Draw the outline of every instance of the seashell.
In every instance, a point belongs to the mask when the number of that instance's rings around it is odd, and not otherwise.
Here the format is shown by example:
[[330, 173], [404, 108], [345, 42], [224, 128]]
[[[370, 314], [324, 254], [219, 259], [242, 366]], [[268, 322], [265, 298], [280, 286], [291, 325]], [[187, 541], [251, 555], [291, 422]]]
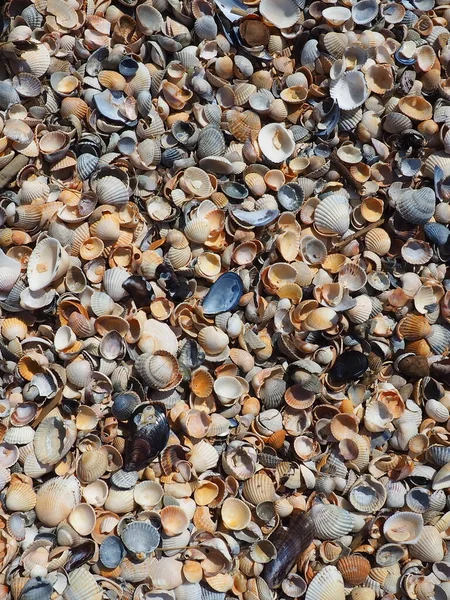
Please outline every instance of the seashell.
[[313, 519], [316, 535], [319, 539], [330, 540], [338, 539], [352, 531], [354, 524], [354, 518], [351, 513], [339, 507], [332, 505], [327, 505], [315, 504], [310, 511], [310, 517]]
[[424, 562], [437, 562], [443, 559], [444, 553], [444, 548], [442, 539], [438, 530], [434, 526], [425, 525], [423, 528], [418, 539], [411, 547], [410, 551], [412, 556]]
[[354, 484], [349, 494], [349, 500], [358, 512], [375, 512], [381, 509], [386, 501], [386, 489], [376, 480], [370, 476], [363, 476]]
[[206, 441], [203, 440], [198, 442], [188, 454], [187, 458], [190, 462], [198, 474], [202, 473], [216, 466], [219, 459], [219, 456], [216, 449]]
[[337, 563], [337, 567], [343, 578], [346, 583], [352, 586], [362, 585], [368, 576], [371, 569], [370, 563], [367, 559], [360, 555], [352, 554], [342, 558], [341, 557]]
[[378, 14], [379, 7], [378, 3], [374, 0], [360, 0], [352, 6], [351, 16], [353, 20], [356, 24], [363, 25], [371, 22]]
[[[330, 82], [330, 95], [337, 103], [342, 110], [352, 110], [362, 105], [366, 100], [369, 94], [366, 82], [363, 74], [358, 71], [348, 71], [340, 78]], [[363, 0], [364, 4], [367, 0]], [[357, 3], [360, 4], [361, 0]]]
[[350, 225], [350, 212], [348, 202], [344, 196], [336, 195], [331, 195], [322, 200], [316, 208], [314, 212], [314, 223], [320, 233], [327, 235], [343, 235], [348, 229]]
[[[124, 470], [128, 472], [140, 470], [146, 466], [160, 453], [167, 443], [169, 436], [169, 426], [165, 415], [160, 408], [144, 403], [139, 405], [134, 411], [130, 419], [132, 423], [132, 434], [127, 443], [125, 450]], [[153, 377], [157, 378], [157, 365], [154, 365]], [[160, 358], [158, 355], [154, 358]]]
[[36, 513], [39, 519], [43, 524], [53, 527], [57, 525], [63, 520], [67, 518], [72, 511], [81, 501], [81, 491], [79, 481], [72, 475], [68, 477], [57, 477], [47, 480], [39, 489], [36, 498]]
[[394, 514], [385, 521], [383, 531], [387, 540], [391, 542], [403, 544], [416, 544], [424, 528], [422, 516], [418, 514], [409, 512], [400, 512]]
[[341, 574], [335, 566], [327, 565], [313, 578], [306, 593], [305, 598], [307, 600], [312, 600], [319, 597], [319, 596], [325, 599], [338, 598], [342, 600], [345, 596], [344, 587], [344, 582]]
[[77, 432], [76, 426], [73, 422], [61, 419], [57, 417], [52, 417], [43, 420], [37, 429], [33, 440], [34, 448], [37, 460], [46, 465], [54, 465], [68, 453], [72, 446], [76, 438]]
[[200, 40], [214, 40], [216, 37], [218, 32], [216, 23], [212, 15], [205, 15], [195, 20], [194, 29], [196, 34]]
[[135, 521], [128, 524], [121, 533], [121, 539], [125, 547], [138, 559], [142, 560], [158, 546], [160, 541], [160, 537], [156, 528], [146, 521]]
[[424, 242], [411, 238], [403, 245], [401, 252], [402, 256], [407, 263], [412, 264], [419, 265], [427, 263], [430, 259], [433, 253], [431, 246], [426, 242]]
[[221, 516], [223, 524], [226, 528], [234, 531], [238, 531], [246, 528], [251, 520], [251, 512], [247, 505], [243, 501], [233, 498], [227, 498], [224, 502], [221, 508]]
[[432, 216], [435, 209], [435, 193], [429, 188], [423, 188], [419, 190], [408, 190], [401, 195], [397, 202], [396, 208], [403, 218], [411, 223], [418, 224], [425, 224]]
[[104, 540], [100, 546], [99, 551], [99, 559], [106, 568], [113, 569], [119, 566], [126, 554], [126, 550], [119, 537], [111, 535]]
[[60, 277], [67, 271], [69, 264], [69, 257], [66, 251], [55, 238], [46, 238], [37, 244], [28, 261], [27, 272], [28, 284], [31, 291], [36, 291], [48, 286], [51, 282]]
[[280, 163], [285, 161], [290, 156], [291, 156], [295, 148], [295, 144], [292, 134], [280, 124], [274, 123], [262, 127], [258, 135], [258, 142], [262, 152], [267, 159], [274, 163]]

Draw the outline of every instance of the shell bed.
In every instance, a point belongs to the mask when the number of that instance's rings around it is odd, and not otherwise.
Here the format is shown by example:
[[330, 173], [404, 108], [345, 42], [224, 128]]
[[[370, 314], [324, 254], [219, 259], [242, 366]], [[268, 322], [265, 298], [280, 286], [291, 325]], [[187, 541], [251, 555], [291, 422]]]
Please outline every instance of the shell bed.
[[450, 600], [450, 276], [450, 4], [435, 0], [5, 0], [0, 21], [0, 600]]

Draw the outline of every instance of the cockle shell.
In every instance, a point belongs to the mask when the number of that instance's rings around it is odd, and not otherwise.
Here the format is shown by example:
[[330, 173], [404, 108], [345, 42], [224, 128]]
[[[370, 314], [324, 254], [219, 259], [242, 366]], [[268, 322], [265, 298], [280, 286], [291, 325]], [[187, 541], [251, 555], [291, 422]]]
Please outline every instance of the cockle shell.
[[295, 145], [292, 133], [280, 124], [273, 123], [265, 126], [260, 131], [258, 135], [258, 140], [261, 150], [266, 158], [275, 163], [280, 163], [285, 161], [294, 151]]
[[316, 534], [319, 539], [329, 540], [333, 540], [348, 534], [353, 529], [354, 523], [354, 518], [348, 511], [333, 505], [328, 505], [316, 504], [311, 508], [310, 515], [314, 522]]

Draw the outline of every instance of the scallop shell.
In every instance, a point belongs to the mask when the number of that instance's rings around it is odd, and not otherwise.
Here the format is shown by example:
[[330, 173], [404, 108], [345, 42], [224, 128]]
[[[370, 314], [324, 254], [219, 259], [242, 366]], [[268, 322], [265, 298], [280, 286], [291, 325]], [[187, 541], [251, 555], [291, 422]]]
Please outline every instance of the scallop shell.
[[350, 225], [350, 210], [348, 202], [344, 196], [338, 195], [330, 195], [323, 199], [316, 208], [314, 212], [314, 222], [317, 229], [320, 233], [327, 235], [343, 235], [348, 229]]
[[68, 477], [56, 477], [48, 480], [40, 487], [37, 493], [36, 504], [36, 513], [39, 520], [44, 524], [48, 526], [54, 527], [69, 516], [70, 512], [81, 502], [81, 490], [80, 485], [76, 477], [70, 476]]

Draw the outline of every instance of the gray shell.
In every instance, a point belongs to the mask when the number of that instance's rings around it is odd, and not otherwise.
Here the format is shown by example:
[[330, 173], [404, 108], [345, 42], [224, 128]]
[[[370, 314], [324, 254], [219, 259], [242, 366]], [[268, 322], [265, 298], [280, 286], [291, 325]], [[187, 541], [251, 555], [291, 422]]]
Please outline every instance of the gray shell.
[[80, 155], [77, 160], [77, 171], [80, 178], [83, 181], [87, 180], [97, 167], [99, 162], [98, 157], [90, 154], [85, 153]]
[[147, 521], [133, 521], [126, 526], [121, 533], [121, 539], [130, 552], [134, 554], [149, 554], [157, 548], [160, 542], [160, 535], [156, 528]]
[[194, 25], [194, 29], [197, 36], [202, 40], [214, 40], [218, 32], [217, 25], [213, 16], [209, 15], [205, 15], [196, 20]]
[[407, 221], [413, 224], [426, 224], [434, 214], [435, 206], [435, 192], [430, 188], [424, 188], [413, 190], [406, 190], [398, 199], [396, 207], [401, 216]]
[[352, 514], [346, 510], [334, 505], [315, 504], [311, 509], [309, 515], [313, 521], [317, 537], [322, 540], [335, 540], [351, 532], [354, 525], [354, 518]]
[[209, 125], [202, 130], [199, 137], [197, 152], [197, 157], [200, 159], [212, 156], [224, 156], [226, 149], [226, 145], [224, 136], [220, 129], [214, 125]]

